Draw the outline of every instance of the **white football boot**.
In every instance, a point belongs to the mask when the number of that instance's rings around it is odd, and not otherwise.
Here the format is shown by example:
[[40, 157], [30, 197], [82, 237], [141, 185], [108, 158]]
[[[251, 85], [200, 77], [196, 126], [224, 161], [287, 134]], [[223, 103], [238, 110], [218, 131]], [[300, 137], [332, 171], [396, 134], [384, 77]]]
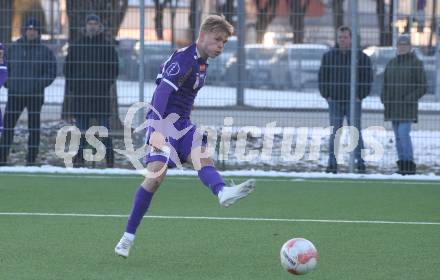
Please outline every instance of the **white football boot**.
[[231, 205], [235, 203], [239, 200], [247, 196], [252, 192], [255, 190], [255, 180], [253, 179], [249, 179], [240, 184], [236, 185], [232, 184], [233, 185], [229, 187], [225, 186], [218, 194], [220, 204], [225, 207], [229, 207]]
[[129, 238], [124, 234], [118, 243], [115, 248], [115, 253], [119, 256], [126, 258], [130, 255], [129, 254], [130, 250], [134, 243], [134, 240]]

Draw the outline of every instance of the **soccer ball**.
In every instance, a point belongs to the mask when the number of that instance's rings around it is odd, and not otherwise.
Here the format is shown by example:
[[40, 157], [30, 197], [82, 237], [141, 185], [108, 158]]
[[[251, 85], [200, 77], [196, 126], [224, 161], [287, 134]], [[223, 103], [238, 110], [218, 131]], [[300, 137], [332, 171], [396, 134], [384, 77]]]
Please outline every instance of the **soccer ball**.
[[289, 272], [296, 275], [306, 274], [314, 269], [316, 265], [319, 258], [318, 252], [313, 243], [306, 239], [302, 238], [293, 238], [284, 243], [281, 249], [280, 254], [280, 258], [282, 267]]

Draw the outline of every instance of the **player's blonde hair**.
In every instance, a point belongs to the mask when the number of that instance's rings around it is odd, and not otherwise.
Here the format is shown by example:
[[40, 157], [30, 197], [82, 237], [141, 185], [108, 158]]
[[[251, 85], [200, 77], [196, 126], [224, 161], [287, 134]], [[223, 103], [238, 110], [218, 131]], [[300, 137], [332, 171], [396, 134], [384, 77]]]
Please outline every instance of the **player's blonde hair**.
[[228, 37], [232, 35], [234, 30], [233, 26], [227, 21], [223, 15], [210, 15], [206, 18], [205, 18], [200, 28], [200, 32], [220, 32], [218, 31], [225, 32], [228, 36]]

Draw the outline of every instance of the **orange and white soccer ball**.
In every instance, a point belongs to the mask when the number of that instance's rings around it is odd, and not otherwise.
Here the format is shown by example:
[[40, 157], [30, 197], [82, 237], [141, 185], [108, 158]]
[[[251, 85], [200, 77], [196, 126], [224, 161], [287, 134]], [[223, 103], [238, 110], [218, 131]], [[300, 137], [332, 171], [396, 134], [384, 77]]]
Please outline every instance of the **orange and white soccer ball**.
[[293, 238], [284, 243], [281, 249], [280, 254], [280, 258], [282, 267], [287, 271], [293, 274], [298, 275], [305, 274], [313, 270], [317, 264], [319, 257], [318, 252], [313, 243], [306, 239], [302, 238]]

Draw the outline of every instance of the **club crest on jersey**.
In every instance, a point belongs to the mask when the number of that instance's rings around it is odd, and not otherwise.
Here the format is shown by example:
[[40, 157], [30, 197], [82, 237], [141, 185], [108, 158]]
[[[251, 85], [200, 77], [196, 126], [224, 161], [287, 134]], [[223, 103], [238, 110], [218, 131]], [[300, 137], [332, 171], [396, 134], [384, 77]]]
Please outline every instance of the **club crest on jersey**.
[[180, 71], [180, 67], [178, 63], [176, 62], [174, 62], [170, 64], [166, 70], [167, 75], [170, 76], [177, 75]]
[[201, 72], [205, 72], [206, 70], [206, 65], [205, 64], [201, 64], [199, 67], [199, 71]]

